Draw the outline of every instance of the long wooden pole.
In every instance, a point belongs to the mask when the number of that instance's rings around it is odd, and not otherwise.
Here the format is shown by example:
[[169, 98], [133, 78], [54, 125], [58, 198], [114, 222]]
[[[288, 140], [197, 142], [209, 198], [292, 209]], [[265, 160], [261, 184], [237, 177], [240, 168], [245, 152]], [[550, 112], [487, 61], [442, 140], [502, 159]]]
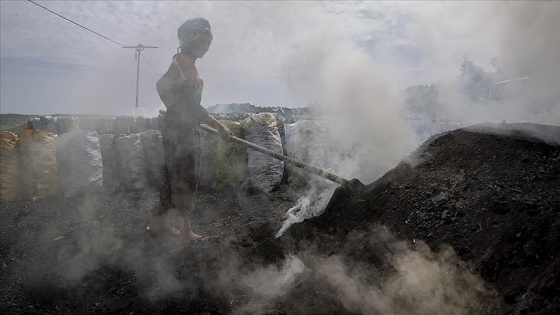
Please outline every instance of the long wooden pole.
[[[325, 178], [341, 185], [346, 185], [351, 181], [331, 173], [324, 170], [302, 162], [298, 161], [286, 156], [259, 146], [247, 141], [234, 136], [232, 136], [231, 140], [242, 145], [257, 151], [275, 158], [289, 163], [295, 166], [309, 171], [317, 175]], [[202, 130], [216, 134], [220, 134], [217, 130], [203, 124], [199, 125], [199, 127]]]

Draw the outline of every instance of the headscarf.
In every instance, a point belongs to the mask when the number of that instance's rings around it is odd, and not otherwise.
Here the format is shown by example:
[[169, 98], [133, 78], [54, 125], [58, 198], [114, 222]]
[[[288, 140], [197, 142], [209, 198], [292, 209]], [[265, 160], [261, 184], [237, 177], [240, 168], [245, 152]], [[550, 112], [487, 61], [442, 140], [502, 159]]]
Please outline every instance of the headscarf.
[[190, 42], [206, 32], [209, 32], [212, 38], [212, 34], [210, 24], [208, 20], [204, 18], [200, 17], [196, 17], [190, 19], [185, 22], [179, 27], [177, 31], [179, 42], [181, 47], [185, 47], [189, 45]]

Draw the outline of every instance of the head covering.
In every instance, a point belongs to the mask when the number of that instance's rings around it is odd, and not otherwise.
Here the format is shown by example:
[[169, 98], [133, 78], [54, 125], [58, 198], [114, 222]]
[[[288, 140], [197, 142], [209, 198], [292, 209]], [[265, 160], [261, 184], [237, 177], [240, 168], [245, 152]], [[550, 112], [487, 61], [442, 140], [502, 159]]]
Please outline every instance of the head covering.
[[211, 37], [212, 35], [210, 24], [208, 20], [204, 18], [200, 17], [195, 17], [197, 18], [192, 18], [183, 23], [178, 29], [177, 31], [179, 42], [181, 47], [188, 46], [190, 42], [206, 32], [210, 32], [209, 33]]

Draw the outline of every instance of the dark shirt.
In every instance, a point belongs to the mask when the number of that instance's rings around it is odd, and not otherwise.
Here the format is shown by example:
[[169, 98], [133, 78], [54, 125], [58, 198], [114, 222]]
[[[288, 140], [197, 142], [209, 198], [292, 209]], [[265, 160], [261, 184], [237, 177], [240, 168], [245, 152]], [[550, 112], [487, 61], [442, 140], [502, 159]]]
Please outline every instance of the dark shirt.
[[175, 55], [168, 71], [157, 81], [156, 88], [161, 99], [168, 110], [168, 114], [176, 115], [180, 115], [186, 123], [191, 120], [198, 122], [202, 121], [208, 116], [208, 112], [200, 105], [204, 83], [199, 75], [194, 63], [194, 59], [186, 54], [181, 53]]

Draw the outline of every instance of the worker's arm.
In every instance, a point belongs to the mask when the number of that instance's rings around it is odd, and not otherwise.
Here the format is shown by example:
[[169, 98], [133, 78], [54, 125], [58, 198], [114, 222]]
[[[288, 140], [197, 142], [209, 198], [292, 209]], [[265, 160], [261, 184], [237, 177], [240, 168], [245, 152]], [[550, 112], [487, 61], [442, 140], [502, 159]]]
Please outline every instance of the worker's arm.
[[218, 131], [222, 139], [229, 142], [231, 140], [231, 136], [235, 136], [233, 132], [232, 132], [223, 124], [208, 114], [204, 120], [202, 121], [204, 122]]

